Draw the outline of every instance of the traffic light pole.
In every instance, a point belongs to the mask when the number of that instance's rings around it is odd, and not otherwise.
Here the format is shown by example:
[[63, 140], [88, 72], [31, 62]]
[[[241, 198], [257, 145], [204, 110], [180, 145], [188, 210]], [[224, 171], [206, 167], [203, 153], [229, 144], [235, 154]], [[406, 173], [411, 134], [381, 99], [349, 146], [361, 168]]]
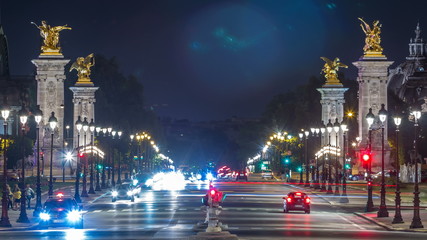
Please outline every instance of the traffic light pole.
[[[374, 206], [372, 198], [372, 184], [371, 175], [372, 159], [370, 159], [368, 165], [367, 173], [368, 172], [367, 178], [368, 182], [367, 184], [368, 194], [368, 198], [365, 210], [365, 212], [370, 212], [374, 210]], [[369, 128], [369, 144], [368, 146], [369, 150], [369, 154], [371, 154], [372, 147], [371, 143], [372, 137], [372, 131], [370, 127]]]
[[343, 132], [343, 163], [342, 180], [342, 194], [340, 199], [340, 203], [348, 203], [349, 201], [348, 197], [347, 199], [346, 186], [346, 170], [345, 166], [346, 160], [346, 134], [344, 130]]

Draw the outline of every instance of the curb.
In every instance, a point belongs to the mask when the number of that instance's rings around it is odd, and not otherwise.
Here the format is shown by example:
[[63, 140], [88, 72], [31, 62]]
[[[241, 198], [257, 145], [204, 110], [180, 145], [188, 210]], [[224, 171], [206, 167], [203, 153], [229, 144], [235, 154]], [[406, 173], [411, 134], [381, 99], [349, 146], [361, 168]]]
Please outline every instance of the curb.
[[353, 214], [379, 226], [389, 231], [395, 231], [410, 232], [427, 233], [427, 229], [412, 229], [400, 228], [390, 227], [390, 226], [386, 224], [375, 220], [360, 213], [354, 212]]

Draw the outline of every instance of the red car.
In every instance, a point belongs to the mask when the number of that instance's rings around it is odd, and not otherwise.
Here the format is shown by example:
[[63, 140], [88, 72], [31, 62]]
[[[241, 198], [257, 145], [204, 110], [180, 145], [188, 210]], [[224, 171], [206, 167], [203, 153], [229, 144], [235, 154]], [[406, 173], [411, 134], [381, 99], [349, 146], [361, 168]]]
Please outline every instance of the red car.
[[285, 197], [283, 197], [284, 201], [284, 207], [283, 209], [284, 213], [288, 213], [291, 210], [301, 210], [308, 214], [310, 213], [310, 208], [311, 200], [308, 196], [307, 194], [300, 192], [291, 192]]

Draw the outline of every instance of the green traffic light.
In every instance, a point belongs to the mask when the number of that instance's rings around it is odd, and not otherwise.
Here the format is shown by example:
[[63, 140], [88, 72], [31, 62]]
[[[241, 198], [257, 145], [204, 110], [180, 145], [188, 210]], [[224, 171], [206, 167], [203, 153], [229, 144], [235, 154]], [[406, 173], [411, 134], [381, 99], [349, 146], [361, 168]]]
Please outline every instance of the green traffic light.
[[302, 167], [298, 167], [297, 171], [300, 172], [302, 172]]

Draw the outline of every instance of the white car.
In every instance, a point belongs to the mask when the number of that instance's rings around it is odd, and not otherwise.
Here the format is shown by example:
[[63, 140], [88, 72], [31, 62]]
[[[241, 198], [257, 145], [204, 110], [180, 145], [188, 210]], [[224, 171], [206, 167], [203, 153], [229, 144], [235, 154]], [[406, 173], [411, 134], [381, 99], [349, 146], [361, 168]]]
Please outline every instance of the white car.
[[262, 179], [273, 179], [272, 171], [270, 170], [263, 170], [261, 175]]

